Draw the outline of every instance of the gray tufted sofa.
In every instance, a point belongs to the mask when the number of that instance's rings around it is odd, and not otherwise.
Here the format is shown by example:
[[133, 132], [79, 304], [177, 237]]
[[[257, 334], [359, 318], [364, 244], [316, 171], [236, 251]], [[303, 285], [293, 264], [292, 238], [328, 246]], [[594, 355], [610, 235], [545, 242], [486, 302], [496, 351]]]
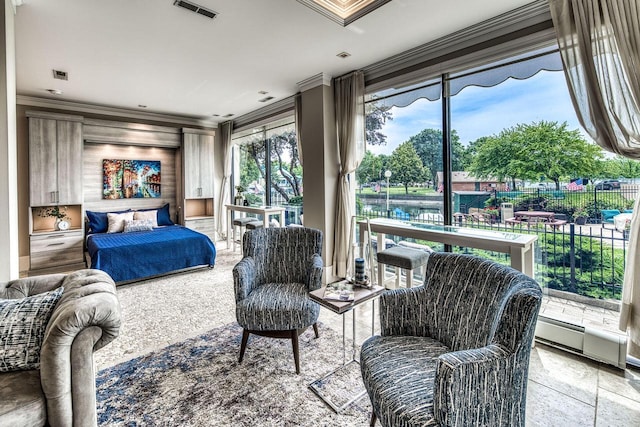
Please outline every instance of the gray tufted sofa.
[[243, 237], [243, 258], [233, 269], [236, 304], [236, 318], [243, 330], [239, 361], [242, 362], [248, 339], [250, 334], [279, 338], [290, 338], [292, 343], [296, 373], [300, 372], [298, 341], [299, 334], [312, 325], [318, 338], [317, 321], [320, 309], [319, 305], [310, 299], [308, 292], [321, 288], [322, 282], [323, 262], [321, 256], [323, 237], [321, 230], [299, 227], [248, 230]]
[[380, 317], [382, 335], [372, 337], [363, 343], [361, 351], [361, 369], [363, 380], [373, 406], [372, 426], [377, 418], [383, 426], [524, 426], [529, 356], [541, 300], [541, 290], [534, 280], [511, 268], [475, 256], [446, 253], [434, 253], [429, 256], [425, 286], [386, 292], [381, 298]]
[[121, 323], [120, 307], [113, 280], [106, 273], [96, 270], [81, 270], [68, 275], [56, 274], [31, 277], [0, 284], [0, 299], [17, 299], [42, 293], [64, 286], [64, 292], [54, 309], [47, 325], [40, 355], [40, 369], [0, 373], [0, 426], [93, 426], [97, 425], [96, 412], [96, 400], [93, 352], [106, 345], [118, 336]]

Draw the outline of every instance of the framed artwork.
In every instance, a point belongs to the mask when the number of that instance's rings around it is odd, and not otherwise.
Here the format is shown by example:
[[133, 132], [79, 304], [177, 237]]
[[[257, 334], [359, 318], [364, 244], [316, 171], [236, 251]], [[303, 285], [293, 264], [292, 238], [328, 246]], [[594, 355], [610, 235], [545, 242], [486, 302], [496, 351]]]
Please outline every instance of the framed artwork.
[[103, 159], [103, 199], [142, 198], [157, 198], [161, 196], [161, 161]]

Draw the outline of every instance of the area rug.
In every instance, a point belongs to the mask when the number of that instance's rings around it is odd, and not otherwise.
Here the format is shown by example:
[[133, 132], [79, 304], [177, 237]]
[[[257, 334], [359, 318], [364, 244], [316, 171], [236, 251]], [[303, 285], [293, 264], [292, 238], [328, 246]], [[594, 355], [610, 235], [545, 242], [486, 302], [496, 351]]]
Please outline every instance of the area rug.
[[[251, 336], [242, 365], [237, 362], [240, 346], [241, 328], [234, 322], [195, 337], [100, 371], [97, 376], [98, 423], [103, 426], [367, 426], [369, 421], [370, 403], [366, 396], [347, 407], [341, 414], [337, 414], [307, 387], [311, 383], [342, 364], [342, 337], [332, 329], [319, 324], [320, 338], [316, 339], [311, 328], [300, 336], [301, 374], [296, 376], [290, 341]], [[341, 378], [346, 387], [362, 387], [358, 370], [350, 370], [353, 374], [349, 379]], [[336, 393], [338, 398], [360, 391], [333, 390], [327, 386], [327, 393]]]

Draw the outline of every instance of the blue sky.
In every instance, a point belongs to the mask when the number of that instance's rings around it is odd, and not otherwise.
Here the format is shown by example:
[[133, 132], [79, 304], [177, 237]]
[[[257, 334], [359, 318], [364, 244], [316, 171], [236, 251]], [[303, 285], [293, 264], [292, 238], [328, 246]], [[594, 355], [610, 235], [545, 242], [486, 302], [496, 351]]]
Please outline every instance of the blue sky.
[[[543, 120], [550, 121], [567, 122], [570, 129], [580, 129], [587, 140], [592, 141], [582, 130], [576, 117], [566, 86], [563, 72], [542, 71], [527, 80], [509, 79], [499, 85], [489, 88], [471, 86], [467, 87], [451, 99], [451, 126], [457, 131], [464, 146], [480, 137], [497, 134], [502, 130], [520, 123], [529, 123]], [[381, 131], [387, 136], [387, 146], [367, 146], [374, 154], [391, 154], [396, 147], [424, 129], [430, 128], [441, 129], [441, 106], [439, 101], [431, 102], [425, 99], [419, 99], [409, 106], [402, 108], [392, 107], [393, 120], [387, 122]]]

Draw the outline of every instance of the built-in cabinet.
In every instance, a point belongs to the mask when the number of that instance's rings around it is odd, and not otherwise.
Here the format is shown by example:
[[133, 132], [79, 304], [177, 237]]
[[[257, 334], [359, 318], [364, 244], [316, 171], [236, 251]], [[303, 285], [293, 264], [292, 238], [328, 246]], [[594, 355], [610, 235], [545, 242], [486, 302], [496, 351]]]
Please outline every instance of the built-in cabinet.
[[186, 199], [209, 198], [213, 198], [214, 191], [213, 184], [214, 179], [213, 168], [214, 144], [214, 138], [213, 134], [196, 133], [194, 132], [205, 132], [193, 129], [183, 129], [184, 188]]
[[30, 206], [48, 206], [82, 204], [83, 199], [82, 184], [82, 116], [50, 115], [39, 112], [27, 113], [29, 120], [30, 184]]
[[[29, 122], [30, 237], [30, 270], [45, 270], [70, 268], [74, 265], [80, 265], [84, 262], [83, 253], [83, 234], [82, 227], [83, 207], [82, 153], [83, 149], [82, 123], [83, 117], [78, 116], [35, 111], [26, 112]], [[46, 210], [56, 206], [67, 214], [70, 226], [67, 230], [57, 230], [55, 218], [46, 216]]]
[[182, 211], [183, 222], [185, 226], [207, 235], [215, 241], [214, 194], [214, 131], [183, 128], [183, 138], [181, 150], [183, 186]]

